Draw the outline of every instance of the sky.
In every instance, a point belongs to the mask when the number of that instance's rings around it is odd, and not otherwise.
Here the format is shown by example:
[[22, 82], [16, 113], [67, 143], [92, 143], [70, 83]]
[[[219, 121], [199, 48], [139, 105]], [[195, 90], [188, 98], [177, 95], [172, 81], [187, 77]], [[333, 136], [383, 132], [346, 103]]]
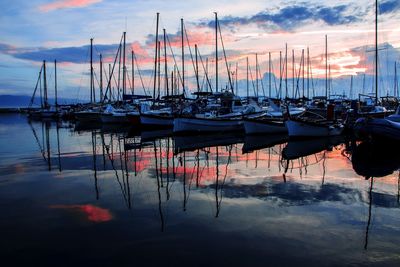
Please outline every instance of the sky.
[[[135, 68], [135, 93], [143, 93], [144, 86], [149, 94], [153, 89], [153, 77], [155, 46], [156, 12], [160, 13], [159, 34], [163, 42], [162, 29], [166, 29], [169, 42], [167, 49], [168, 74], [173, 70], [174, 58], [181, 74], [182, 70], [180, 19], [184, 19], [185, 33], [185, 78], [187, 91], [195, 91], [197, 87], [191, 57], [194, 57], [194, 45], [197, 44], [203, 62], [199, 68], [200, 84], [205, 86], [204, 72], [207, 68], [211, 87], [215, 91], [215, 52], [214, 11], [218, 14], [221, 36], [218, 36], [219, 90], [228, 86], [228, 67], [234, 81], [238, 77], [239, 95], [246, 95], [247, 57], [250, 65], [250, 94], [256, 94], [255, 87], [259, 88], [259, 95], [269, 94], [269, 53], [271, 53], [273, 78], [271, 82], [271, 93], [274, 97], [281, 87], [285, 95], [285, 74], [280, 87], [280, 52], [284, 60], [287, 43], [288, 97], [303, 94], [302, 76], [303, 70], [301, 66], [303, 49], [306, 64], [308, 48], [310, 61], [310, 72], [304, 67], [305, 77], [310, 77], [309, 94], [320, 95], [325, 93], [325, 34], [328, 41], [328, 62], [332, 79], [330, 93], [354, 95], [360, 92], [368, 93], [374, 90], [375, 1], [367, 0], [354, 1], [340, 0], [323, 1], [243, 0], [196, 1], [146, 0], [12, 0], [5, 0], [0, 3], [0, 94], [32, 95], [43, 59], [47, 61], [48, 87], [54, 88], [54, 60], [59, 61], [57, 69], [59, 96], [78, 100], [89, 99], [89, 48], [90, 38], [94, 39], [94, 56], [95, 86], [98, 91], [99, 69], [99, 53], [103, 56], [106, 66], [113, 63], [122, 34], [126, 30], [127, 71], [129, 75], [127, 88], [131, 87], [131, 67], [130, 50], [134, 50], [137, 61]], [[379, 4], [379, 95], [395, 94], [395, 61], [400, 62], [400, 0], [381, 0]], [[161, 74], [164, 78], [164, 51], [161, 51]], [[256, 76], [256, 53], [260, 73]], [[350, 79], [353, 75], [353, 89], [350, 91]], [[264, 78], [257, 86], [256, 77]], [[293, 52], [295, 74], [293, 75]], [[221, 35], [225, 54], [222, 48]]]

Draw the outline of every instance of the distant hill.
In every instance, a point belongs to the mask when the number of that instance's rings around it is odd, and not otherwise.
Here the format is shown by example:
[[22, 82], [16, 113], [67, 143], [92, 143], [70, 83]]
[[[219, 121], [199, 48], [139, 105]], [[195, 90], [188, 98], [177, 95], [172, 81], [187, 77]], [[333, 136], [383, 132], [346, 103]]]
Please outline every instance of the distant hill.
[[[21, 95], [0, 95], [0, 107], [14, 108], [15, 107], [26, 107], [30, 104], [31, 96]], [[71, 99], [60, 99], [57, 101], [61, 104], [72, 103], [76, 103], [76, 101]], [[36, 105], [40, 105], [39, 99], [35, 99], [35, 103]], [[49, 103], [54, 103], [54, 99], [49, 99]]]

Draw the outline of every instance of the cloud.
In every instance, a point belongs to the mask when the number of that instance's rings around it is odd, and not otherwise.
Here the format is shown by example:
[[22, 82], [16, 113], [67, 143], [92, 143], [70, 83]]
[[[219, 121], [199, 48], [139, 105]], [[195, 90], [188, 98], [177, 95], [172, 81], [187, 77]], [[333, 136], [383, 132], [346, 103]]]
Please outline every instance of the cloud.
[[379, 4], [379, 13], [381, 14], [392, 13], [397, 11], [400, 10], [400, 1], [396, 0], [390, 0]]
[[71, 8], [80, 8], [88, 6], [97, 3], [102, 2], [102, 0], [61, 0], [57, 1], [51, 2], [50, 3], [39, 6], [39, 10], [42, 12], [48, 12], [60, 9]]
[[[283, 7], [274, 13], [270, 10], [263, 11], [249, 17], [242, 17], [228, 16], [219, 20], [221, 24], [229, 26], [238, 26], [254, 24], [262, 28], [272, 28], [275, 30], [285, 29], [286, 30], [291, 30], [300, 26], [310, 21], [321, 21], [328, 25], [344, 25], [359, 21], [362, 14], [358, 15], [351, 9], [349, 5], [340, 5], [332, 7], [320, 6], [313, 6], [308, 3], [300, 3], [295, 5]], [[210, 22], [201, 23], [202, 25], [206, 25], [213, 28], [215, 23], [212, 21]], [[350, 14], [351, 12], [357, 15], [351, 15]]]

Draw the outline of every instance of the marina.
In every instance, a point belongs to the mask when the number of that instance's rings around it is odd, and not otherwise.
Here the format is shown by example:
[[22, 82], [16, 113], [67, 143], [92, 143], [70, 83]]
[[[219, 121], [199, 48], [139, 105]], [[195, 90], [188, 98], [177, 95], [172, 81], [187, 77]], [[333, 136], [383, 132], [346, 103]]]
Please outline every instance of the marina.
[[400, 266], [400, 97], [398, 71], [400, 58], [399, 21], [400, 4], [393, 0], [371, 1], [291, 1], [274, 0], [270, 3], [222, 0], [217, 3], [190, 1], [150, 1], [64, 0], [43, 0], [28, 2], [18, 0], [1, 6], [6, 12], [1, 32], [6, 42], [0, 44], [0, 118], [0, 227], [2, 235], [0, 254], [5, 266], [348, 266]]

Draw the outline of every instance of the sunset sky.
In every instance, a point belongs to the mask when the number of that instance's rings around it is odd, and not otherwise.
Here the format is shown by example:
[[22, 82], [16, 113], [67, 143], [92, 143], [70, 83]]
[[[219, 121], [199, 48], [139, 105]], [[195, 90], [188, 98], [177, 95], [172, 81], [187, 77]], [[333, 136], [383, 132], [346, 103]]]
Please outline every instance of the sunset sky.
[[[278, 78], [273, 84], [279, 83], [279, 52], [285, 53], [285, 43], [288, 47], [288, 78], [292, 78], [292, 50], [294, 50], [296, 74], [299, 70], [302, 50], [309, 48], [316, 94], [324, 93], [325, 65], [325, 33], [328, 37], [329, 62], [333, 80], [332, 93], [349, 93], [350, 75], [354, 75], [354, 92], [371, 92], [373, 87], [375, 1], [368, 0], [352, 1], [343, 0], [321, 1], [286, 1], [278, 0], [264, 1], [222, 0], [218, 1], [126, 0], [117, 1], [105, 0], [16, 0], [1, 2], [0, 31], [0, 94], [32, 95], [42, 60], [50, 61], [48, 65], [49, 88], [54, 86], [54, 68], [51, 63], [55, 59], [60, 62], [58, 70], [58, 82], [61, 97], [73, 99], [89, 99], [89, 39], [94, 38], [95, 73], [99, 77], [98, 56], [101, 52], [107, 63], [112, 63], [123, 31], [127, 31], [127, 67], [130, 74], [130, 50], [134, 48], [146, 89], [151, 90], [154, 52], [156, 12], [160, 12], [160, 33], [166, 29], [179, 69], [181, 68], [180, 35], [180, 18], [184, 19], [192, 53], [194, 53], [194, 44], [198, 44], [203, 60], [209, 58], [209, 74], [213, 88], [215, 86], [214, 21], [214, 11], [218, 13], [228, 63], [233, 68], [238, 62], [239, 93], [245, 95], [246, 57], [249, 57], [252, 75], [255, 80], [255, 56], [257, 52], [261, 76], [268, 72], [268, 51], [272, 55], [274, 75]], [[400, 61], [400, 0], [381, 0], [379, 4], [379, 49], [380, 94], [393, 94], [394, 82], [394, 61]], [[195, 90], [194, 72], [189, 49], [185, 40], [185, 74], [189, 91]], [[227, 73], [220, 42], [219, 56], [220, 88], [225, 88]], [[135, 82], [137, 93], [142, 93], [142, 87], [136, 73]], [[168, 47], [169, 72], [172, 71], [173, 58]], [[262, 86], [268, 91], [268, 75], [266, 74]], [[362, 89], [364, 72], [367, 76]], [[203, 76], [204, 71], [201, 67], [199, 75]], [[289, 86], [290, 97], [292, 85], [291, 80]]]

